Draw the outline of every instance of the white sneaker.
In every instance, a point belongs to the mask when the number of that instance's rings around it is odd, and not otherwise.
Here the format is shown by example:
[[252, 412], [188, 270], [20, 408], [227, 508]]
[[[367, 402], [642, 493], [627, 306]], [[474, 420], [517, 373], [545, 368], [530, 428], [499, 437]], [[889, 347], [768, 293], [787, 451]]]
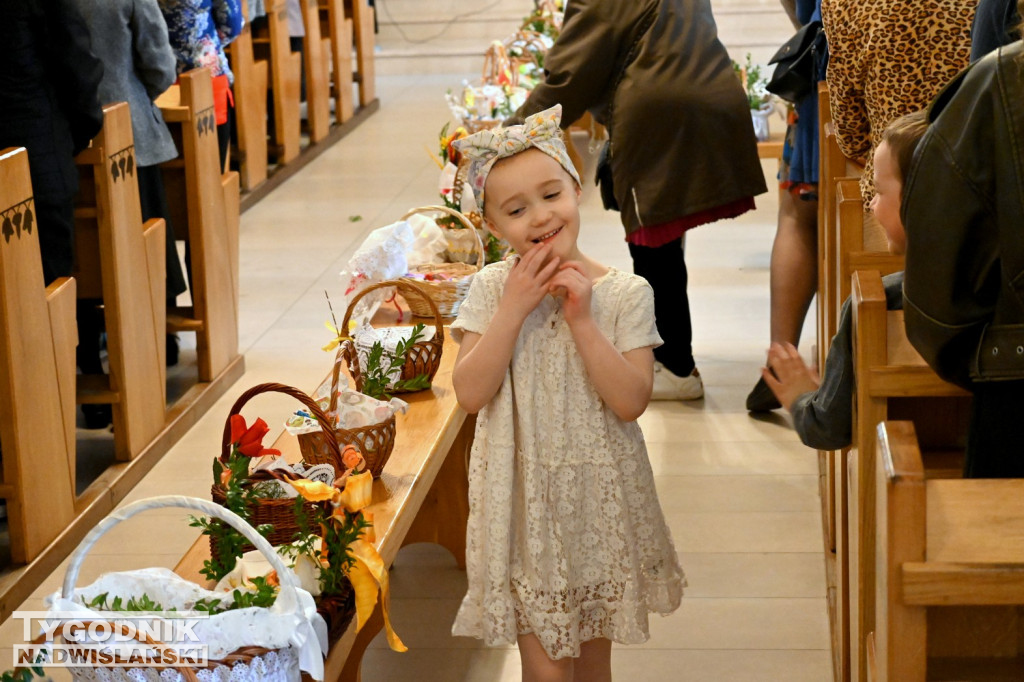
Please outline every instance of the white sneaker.
[[696, 400], [704, 397], [704, 390], [702, 380], [696, 367], [689, 376], [681, 377], [668, 370], [662, 363], [655, 361], [654, 366], [654, 377], [652, 395], [651, 400]]

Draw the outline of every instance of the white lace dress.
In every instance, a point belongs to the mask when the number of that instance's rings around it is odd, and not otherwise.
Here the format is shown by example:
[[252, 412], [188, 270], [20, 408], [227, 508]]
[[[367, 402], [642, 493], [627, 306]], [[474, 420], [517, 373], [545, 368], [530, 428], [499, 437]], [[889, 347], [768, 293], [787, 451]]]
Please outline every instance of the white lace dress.
[[[453, 626], [453, 634], [482, 638], [489, 646], [514, 643], [518, 634], [535, 633], [551, 658], [578, 657], [581, 643], [599, 637], [631, 645], [648, 640], [648, 612], [670, 613], [679, 606], [685, 579], [657, 498], [643, 436], [637, 422], [624, 422], [605, 406], [588, 377], [558, 303], [549, 296], [527, 317], [515, 348], [510, 369], [497, 395], [478, 415], [469, 473], [470, 512], [467, 535], [468, 590]], [[654, 322], [652, 290], [643, 278], [612, 269], [593, 286], [592, 306], [597, 324], [620, 352], [661, 343]], [[512, 263], [502, 261], [477, 273], [452, 329], [484, 333], [495, 311]]]

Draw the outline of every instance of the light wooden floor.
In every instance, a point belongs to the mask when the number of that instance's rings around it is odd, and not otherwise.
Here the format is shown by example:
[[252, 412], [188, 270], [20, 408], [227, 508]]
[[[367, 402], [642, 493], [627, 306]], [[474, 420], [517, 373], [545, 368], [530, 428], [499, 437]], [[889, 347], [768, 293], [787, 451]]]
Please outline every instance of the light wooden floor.
[[[613, 663], [616, 680], [824, 682], [831, 679], [816, 454], [800, 445], [784, 416], [755, 421], [743, 409], [743, 399], [757, 377], [768, 335], [768, 263], [777, 205], [773, 192], [758, 198], [758, 210], [740, 219], [699, 228], [689, 236], [687, 256], [698, 365], [706, 381], [707, 398], [693, 403], [654, 403], [642, 418], [660, 497], [690, 584], [678, 613], [651, 621], [651, 640], [643, 646], [614, 648]], [[208, 497], [211, 459], [217, 454], [225, 416], [235, 397], [253, 384], [272, 380], [310, 390], [329, 369], [331, 358], [319, 349], [327, 340], [325, 289], [339, 302], [343, 292], [338, 273], [369, 230], [394, 221], [410, 207], [436, 202], [437, 169], [424, 149], [436, 147], [437, 132], [448, 118], [442, 94], [459, 83], [461, 75], [440, 76], [386, 76], [379, 79], [381, 111], [241, 218], [241, 346], [246, 356], [246, 374], [129, 496], [129, 500], [168, 492]], [[411, 650], [400, 656], [378, 641], [365, 657], [365, 682], [416, 680], [426, 682], [519, 680], [519, 660], [514, 648], [486, 649], [473, 640], [451, 638], [450, 629], [466, 580], [442, 548], [413, 545], [400, 553], [393, 572], [395, 626]], [[184, 519], [171, 512], [137, 519], [99, 544], [86, 564], [81, 580], [90, 581], [100, 571], [155, 565], [172, 566], [196, 536]], [[629, 270], [630, 264], [616, 215], [602, 212], [594, 186], [586, 183], [581, 247], [601, 261]], [[245, 414], [263, 416], [276, 430], [292, 407], [284, 397], [259, 397]], [[0, 627], [0, 670], [10, 666], [10, 644], [21, 640], [21, 624], [12, 620]], [[21, 609], [37, 610], [63, 579], [61, 568]], [[184, 338], [183, 362], [189, 362], [193, 340]], [[775, 162], [764, 162], [770, 186], [774, 183]], [[804, 337], [815, 327], [809, 319]]]

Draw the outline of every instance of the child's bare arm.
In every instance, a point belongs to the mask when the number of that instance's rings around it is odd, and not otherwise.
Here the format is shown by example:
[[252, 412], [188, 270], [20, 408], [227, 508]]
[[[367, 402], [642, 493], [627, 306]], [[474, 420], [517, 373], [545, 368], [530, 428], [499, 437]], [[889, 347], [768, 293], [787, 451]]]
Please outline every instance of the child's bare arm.
[[640, 348], [620, 353], [594, 323], [573, 328], [573, 335], [589, 377], [606, 405], [623, 421], [633, 421], [643, 414], [650, 401], [652, 392], [654, 355], [651, 347]]
[[549, 284], [553, 292], [563, 299], [563, 312], [572, 332], [577, 350], [583, 360], [587, 373], [605, 404], [620, 418], [626, 421], [633, 421], [643, 413], [650, 401], [653, 379], [653, 350], [649, 347], [634, 349], [622, 354], [602, 332], [594, 321], [590, 311], [592, 284], [578, 263], [565, 263]]
[[453, 375], [453, 384], [460, 406], [471, 414], [478, 412], [492, 399], [499, 389], [511, 362], [512, 356], [523, 322], [548, 292], [547, 284], [558, 267], [558, 257], [544, 263], [551, 248], [546, 244], [532, 249], [513, 266], [508, 277], [495, 315], [484, 334], [464, 333]]

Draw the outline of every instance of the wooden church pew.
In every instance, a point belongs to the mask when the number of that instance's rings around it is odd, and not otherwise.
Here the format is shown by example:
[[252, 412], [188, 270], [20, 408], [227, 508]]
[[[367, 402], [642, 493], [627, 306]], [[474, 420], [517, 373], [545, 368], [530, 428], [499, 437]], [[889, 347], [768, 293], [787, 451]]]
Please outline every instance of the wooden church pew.
[[[847, 176], [859, 174], [858, 165], [843, 155], [836, 142], [831, 113], [828, 89], [825, 82], [819, 82], [817, 92], [819, 111], [819, 171], [817, 232], [818, 266], [818, 283], [816, 295], [817, 343], [817, 360], [819, 368], [824, 366], [830, 344], [838, 325], [839, 307], [845, 298], [838, 298], [840, 285], [837, 265], [841, 256], [836, 226], [838, 182]], [[827, 556], [829, 602], [832, 615], [837, 679], [845, 682], [849, 671], [845, 644], [848, 635], [843, 628], [846, 622], [844, 599], [843, 575], [839, 567], [839, 559], [846, 551], [839, 545], [845, 541], [846, 507], [845, 474], [847, 449], [836, 451], [818, 451], [822, 479], [823, 513], [827, 550], [832, 553]]]
[[853, 446], [847, 457], [847, 466], [836, 473], [846, 476], [846, 536], [837, 524], [837, 585], [840, 591], [840, 613], [849, 617], [841, 620], [839, 629], [848, 631], [850, 680], [867, 680], [865, 639], [874, 625], [875, 530], [876, 526], [875, 508], [875, 429], [880, 422], [891, 419], [913, 418], [928, 452], [926, 462], [931, 476], [959, 476], [962, 468], [963, 442], [970, 402], [965, 390], [941, 380], [924, 362], [906, 338], [902, 311], [888, 311], [881, 276], [875, 271], [856, 271], [852, 277], [852, 299], [855, 394], [853, 433]]
[[375, 80], [375, 55], [374, 8], [370, 7], [367, 0], [345, 0], [346, 15], [352, 18], [356, 55], [356, 66], [355, 79], [359, 87], [359, 102], [361, 107], [365, 107], [376, 99]]
[[305, 89], [306, 94], [309, 138], [311, 143], [315, 144], [327, 137], [330, 127], [330, 89], [328, 75], [328, 60], [330, 53], [330, 39], [321, 37], [321, 24], [319, 14], [318, 0], [300, 0], [304, 27], [303, 49]]
[[142, 223], [130, 114], [127, 102], [105, 106], [103, 130], [76, 159], [80, 174], [80, 188], [76, 203], [76, 276], [79, 299], [103, 299], [110, 374], [78, 377], [77, 401], [84, 404], [112, 404], [115, 455], [120, 461], [136, 457], [164, 427], [166, 420], [166, 301], [164, 220], [156, 219]]
[[265, 3], [268, 26], [265, 35], [253, 36], [253, 42], [257, 58], [267, 60], [270, 65], [270, 79], [268, 84], [272, 97], [274, 125], [270, 132], [274, 142], [271, 152], [275, 157], [278, 164], [286, 164], [294, 160], [300, 152], [301, 128], [299, 103], [300, 97], [301, 64], [302, 56], [291, 51], [287, 16], [286, 0], [269, 0]]
[[238, 358], [238, 267], [239, 194], [238, 173], [220, 173], [211, 81], [208, 69], [197, 69], [181, 74], [178, 86], [173, 86], [156, 100], [181, 152], [181, 158], [162, 164], [164, 180], [174, 223], [188, 228], [178, 232], [190, 242], [192, 307], [177, 308], [168, 320], [168, 331], [196, 332], [199, 381], [211, 382]]
[[929, 480], [912, 422], [888, 422], [878, 425], [876, 478], [878, 527], [876, 537], [877, 578], [874, 592], [876, 616], [868, 663], [876, 682], [923, 682], [929, 680], [1024, 680], [1019, 624], [1019, 605], [1024, 605], [1024, 479]]
[[835, 213], [834, 227], [836, 232], [834, 240], [836, 247], [834, 270], [834, 285], [829, 282], [835, 293], [833, 314], [838, 318], [843, 303], [850, 294], [852, 272], [859, 270], [875, 270], [884, 276], [904, 269], [904, 256], [889, 253], [887, 239], [884, 230], [874, 217], [865, 211], [858, 178], [840, 178], [835, 183], [834, 203]]
[[319, 4], [321, 23], [321, 33], [327, 33], [330, 39], [332, 92], [335, 102], [335, 115], [337, 124], [341, 124], [351, 119], [354, 114], [353, 39], [353, 20], [345, 14], [344, 0], [321, 0]]
[[12, 562], [22, 564], [32, 561], [74, 518], [75, 482], [73, 467], [75, 452], [75, 346], [77, 342], [75, 322], [76, 295], [74, 278], [60, 278], [45, 288], [27, 151], [8, 148], [0, 152], [0, 379], [0, 442], [4, 451], [0, 496], [6, 500]]
[[[235, 101], [235, 117], [238, 141], [235, 153], [238, 163], [241, 188], [249, 192], [267, 180], [268, 168], [267, 145], [267, 94], [268, 62], [255, 59], [250, 23], [246, 21], [240, 34], [229, 46], [231, 68], [234, 75], [233, 93]], [[249, 16], [246, 0], [241, 0], [243, 16]]]

